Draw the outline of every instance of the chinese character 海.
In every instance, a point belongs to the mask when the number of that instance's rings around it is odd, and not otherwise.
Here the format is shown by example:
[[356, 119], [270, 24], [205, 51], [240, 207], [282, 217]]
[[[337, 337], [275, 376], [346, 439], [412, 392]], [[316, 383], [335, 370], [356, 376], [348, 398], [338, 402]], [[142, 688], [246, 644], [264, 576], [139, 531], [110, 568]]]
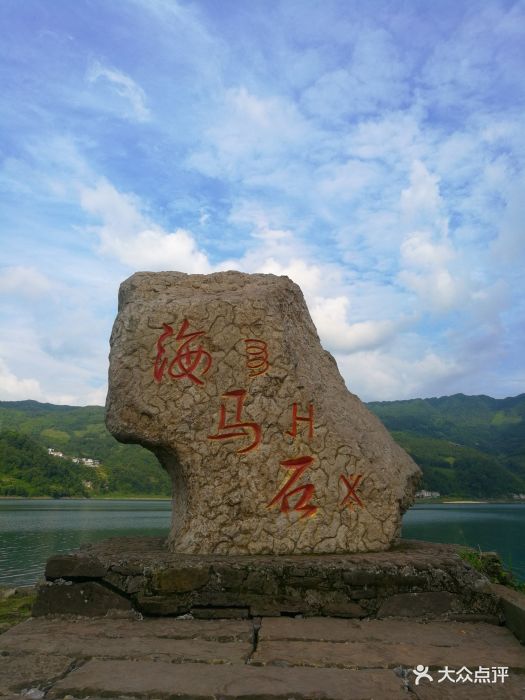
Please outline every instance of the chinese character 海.
[[205, 334], [204, 330], [188, 333], [189, 323], [185, 318], [175, 339], [177, 345], [175, 357], [169, 362], [166, 352], [165, 342], [173, 335], [174, 331], [172, 326], [168, 324], [163, 324], [164, 330], [157, 342], [157, 353], [154, 365], [154, 377], [157, 382], [161, 382], [167, 367], [167, 373], [170, 378], [175, 379], [187, 378], [197, 385], [205, 384], [196, 374], [203, 376], [210, 368], [212, 361], [211, 355], [200, 344], [194, 348], [190, 346], [196, 339]]

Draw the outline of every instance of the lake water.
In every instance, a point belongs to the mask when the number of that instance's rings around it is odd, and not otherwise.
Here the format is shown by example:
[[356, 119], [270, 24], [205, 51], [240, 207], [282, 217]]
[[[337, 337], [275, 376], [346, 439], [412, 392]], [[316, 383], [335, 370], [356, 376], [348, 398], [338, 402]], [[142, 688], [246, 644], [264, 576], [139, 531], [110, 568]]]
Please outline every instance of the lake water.
[[[132, 535], [164, 536], [168, 533], [172, 502], [155, 500], [126, 500], [112, 501], [71, 499], [61, 500], [0, 499], [0, 586], [11, 586], [33, 583], [43, 576], [45, 561], [53, 554], [77, 548], [81, 544], [113, 536]], [[497, 551], [521, 581], [525, 581], [525, 504], [496, 504], [428, 505], [416, 505], [404, 515], [402, 536], [407, 538], [456, 543], [480, 548], [484, 551]]]
[[505, 565], [512, 570], [518, 580], [525, 583], [525, 503], [487, 504], [475, 504], [425, 504], [413, 506], [403, 517], [402, 537], [413, 539], [420, 539], [430, 541], [455, 543], [481, 549], [483, 551], [497, 551]]

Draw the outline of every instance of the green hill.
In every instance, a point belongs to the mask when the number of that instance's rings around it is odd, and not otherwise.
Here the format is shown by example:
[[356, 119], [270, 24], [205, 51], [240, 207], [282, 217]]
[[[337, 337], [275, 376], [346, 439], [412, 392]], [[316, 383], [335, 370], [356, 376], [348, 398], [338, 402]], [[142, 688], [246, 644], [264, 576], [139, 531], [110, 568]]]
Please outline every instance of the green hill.
[[525, 493], [525, 394], [505, 399], [496, 399], [486, 396], [468, 396], [458, 394], [447, 397], [386, 402], [373, 402], [368, 404], [369, 409], [379, 417], [395, 438], [423, 469], [423, 488], [449, 496], [505, 498], [515, 493]]
[[[170, 494], [169, 478], [152, 454], [140, 446], [119, 444], [107, 431], [104, 424], [104, 408], [97, 406], [82, 407], [60, 406], [29, 401], [0, 402], [0, 495], [49, 496], [135, 495], [166, 496]], [[516, 493], [525, 493], [525, 395], [499, 400], [484, 396], [467, 396], [459, 394], [450, 397], [369, 403], [368, 407], [382, 420], [397, 442], [407, 450], [423, 470], [422, 488], [449, 496], [485, 498], [504, 498]], [[88, 466], [73, 460], [95, 459], [99, 464]], [[63, 452], [64, 458], [48, 455], [48, 448]]]
[[[44, 495], [57, 496], [55, 471], [67, 467], [77, 478], [64, 482], [66, 491], [60, 495], [76, 496], [105, 495], [121, 496], [130, 495], [169, 496], [171, 492], [170, 480], [153, 455], [142, 447], [135, 445], [124, 445], [116, 441], [108, 432], [104, 424], [104, 408], [99, 406], [77, 407], [38, 403], [34, 401], [0, 402], [0, 495], [12, 495], [29, 496]], [[72, 458], [96, 460], [101, 463], [93, 467], [72, 462]], [[64, 459], [47, 455], [47, 447], [64, 453]], [[40, 471], [37, 479], [34, 471], [37, 465]], [[19, 443], [15, 441], [16, 436], [26, 439]]]
[[26, 435], [10, 431], [1, 431], [0, 436], [0, 463], [2, 467], [0, 475], [0, 491], [3, 495], [34, 496], [44, 494], [54, 497], [73, 496], [86, 496], [94, 481], [98, 484], [99, 478], [97, 474], [93, 475], [93, 470], [82, 465], [78, 466], [69, 460], [55, 458], [49, 455], [43, 447]]

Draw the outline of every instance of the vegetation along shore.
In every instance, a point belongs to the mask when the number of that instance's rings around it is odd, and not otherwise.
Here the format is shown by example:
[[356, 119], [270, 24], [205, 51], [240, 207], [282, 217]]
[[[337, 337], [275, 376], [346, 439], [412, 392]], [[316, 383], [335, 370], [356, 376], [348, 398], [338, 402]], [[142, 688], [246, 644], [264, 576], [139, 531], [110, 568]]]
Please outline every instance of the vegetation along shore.
[[[40, 403], [34, 401], [0, 402], [0, 497], [92, 497], [96, 498], [169, 497], [171, 490], [169, 479], [152, 454], [139, 446], [119, 444], [108, 432], [104, 424], [104, 408], [100, 406], [75, 407]], [[505, 399], [457, 394], [449, 397], [368, 403], [368, 407], [381, 419], [397, 442], [407, 451], [424, 471], [421, 488], [440, 497], [424, 498], [420, 502], [496, 501], [525, 503], [525, 394]]]

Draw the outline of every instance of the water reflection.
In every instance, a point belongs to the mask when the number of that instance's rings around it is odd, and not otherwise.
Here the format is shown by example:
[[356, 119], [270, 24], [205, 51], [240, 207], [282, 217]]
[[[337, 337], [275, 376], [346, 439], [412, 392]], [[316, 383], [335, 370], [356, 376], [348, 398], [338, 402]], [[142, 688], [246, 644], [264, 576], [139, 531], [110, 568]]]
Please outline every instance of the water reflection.
[[525, 581], [525, 548], [523, 544], [523, 538], [525, 534], [525, 504], [436, 504], [434, 505], [418, 505], [409, 510], [403, 517], [402, 537], [431, 541], [454, 543], [481, 549], [483, 551], [495, 551], [499, 553], [503, 561], [521, 581]]
[[[34, 582], [42, 577], [47, 558], [53, 554], [74, 550], [82, 544], [116, 536], [145, 535], [161, 537], [168, 534], [171, 511], [171, 501], [147, 500], [121, 500], [117, 501], [0, 499], [0, 585], [18, 585]], [[507, 564], [521, 580], [525, 582], [525, 548], [522, 543], [525, 532], [525, 504], [440, 504], [436, 505], [417, 505], [404, 515], [402, 537], [440, 542], [451, 542], [480, 548], [485, 551], [496, 550]]]
[[77, 548], [82, 544], [116, 536], [136, 535], [163, 536], [167, 535], [169, 528], [171, 505], [170, 501], [146, 500], [113, 501], [57, 500], [1, 499], [0, 504], [0, 585], [18, 585], [34, 582], [42, 577], [47, 558], [53, 554], [66, 552]]

